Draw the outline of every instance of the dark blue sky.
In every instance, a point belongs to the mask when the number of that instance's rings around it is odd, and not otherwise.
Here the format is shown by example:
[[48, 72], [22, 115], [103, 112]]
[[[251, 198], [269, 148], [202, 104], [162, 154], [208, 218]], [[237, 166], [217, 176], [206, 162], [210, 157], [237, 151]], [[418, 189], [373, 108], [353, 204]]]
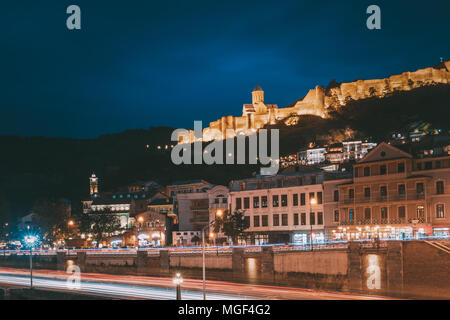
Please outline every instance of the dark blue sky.
[[[450, 44], [449, 1], [391, 1], [336, 1], [231, 1], [170, 1], [130, 0], [126, 1], [70, 0], [47, 1], [3, 0], [0, 16], [1, 63], [0, 82], [0, 135], [33, 135], [86, 138], [129, 129], [163, 125], [190, 128], [194, 120], [213, 121], [224, 115], [240, 115], [243, 103], [251, 102], [250, 92], [257, 82], [265, 89], [266, 102], [284, 106], [302, 97], [317, 84], [326, 85], [333, 77], [340, 81], [383, 77], [433, 65], [442, 57], [450, 60]], [[80, 5], [82, 14], [82, 30], [70, 32], [66, 27], [66, 7], [72, 4]], [[366, 8], [372, 4], [380, 5], [382, 15], [382, 30], [369, 31], [366, 27]]]

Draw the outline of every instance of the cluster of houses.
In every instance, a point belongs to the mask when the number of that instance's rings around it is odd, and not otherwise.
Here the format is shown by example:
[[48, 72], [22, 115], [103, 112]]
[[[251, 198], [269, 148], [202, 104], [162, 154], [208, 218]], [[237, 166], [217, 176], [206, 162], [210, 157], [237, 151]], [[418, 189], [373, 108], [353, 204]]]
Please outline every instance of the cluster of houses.
[[111, 240], [111, 245], [154, 246], [188, 246], [198, 244], [203, 229], [209, 244], [229, 243], [230, 239], [222, 233], [215, 234], [210, 226], [217, 216], [242, 211], [249, 226], [244, 236], [239, 239], [239, 244], [290, 243], [301, 245], [320, 243], [330, 240], [399, 239], [418, 239], [430, 236], [445, 237], [450, 235], [450, 151], [447, 143], [440, 147], [423, 150], [419, 153], [406, 151], [398, 145], [384, 142], [378, 145], [358, 141], [328, 147], [323, 156], [331, 162], [353, 160], [349, 170], [330, 170], [316, 165], [323, 157], [322, 151], [309, 153], [303, 150], [299, 152], [296, 164], [274, 176], [259, 176], [231, 181], [228, 186], [214, 185], [204, 180], [178, 181], [162, 188], [153, 182], [132, 184], [124, 193], [98, 193], [98, 178], [93, 174], [90, 179], [91, 193], [89, 200], [82, 201], [85, 215], [106, 209], [120, 217], [123, 226], [135, 230], [127, 236]]

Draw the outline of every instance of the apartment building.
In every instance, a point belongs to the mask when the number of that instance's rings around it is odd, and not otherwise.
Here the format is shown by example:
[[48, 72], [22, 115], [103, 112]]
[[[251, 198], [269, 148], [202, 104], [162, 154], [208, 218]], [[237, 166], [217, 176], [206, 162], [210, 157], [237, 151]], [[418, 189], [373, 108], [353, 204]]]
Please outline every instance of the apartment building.
[[229, 199], [231, 211], [243, 210], [250, 226], [245, 232], [249, 235], [241, 241], [250, 244], [281, 243], [307, 244], [311, 243], [320, 243], [324, 241], [324, 224], [323, 189], [322, 184], [325, 172], [316, 170], [314, 171], [287, 173], [274, 176], [258, 176], [253, 178], [231, 181], [230, 186]]
[[332, 211], [334, 227], [332, 231], [333, 239], [370, 239], [377, 237], [384, 239], [403, 239], [420, 238], [426, 236], [442, 236], [449, 235], [450, 218], [449, 214], [450, 202], [450, 155], [445, 155], [437, 157], [415, 158], [410, 154], [387, 143], [381, 143], [353, 166], [353, 179], [326, 183], [326, 209]]

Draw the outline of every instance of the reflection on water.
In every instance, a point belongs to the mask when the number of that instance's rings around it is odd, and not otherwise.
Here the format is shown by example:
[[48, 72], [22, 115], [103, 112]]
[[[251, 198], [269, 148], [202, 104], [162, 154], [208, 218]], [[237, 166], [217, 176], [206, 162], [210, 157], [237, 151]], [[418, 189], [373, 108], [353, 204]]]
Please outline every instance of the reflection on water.
[[245, 261], [245, 267], [246, 275], [251, 282], [257, 280], [258, 278], [258, 260], [255, 258], [246, 258]]

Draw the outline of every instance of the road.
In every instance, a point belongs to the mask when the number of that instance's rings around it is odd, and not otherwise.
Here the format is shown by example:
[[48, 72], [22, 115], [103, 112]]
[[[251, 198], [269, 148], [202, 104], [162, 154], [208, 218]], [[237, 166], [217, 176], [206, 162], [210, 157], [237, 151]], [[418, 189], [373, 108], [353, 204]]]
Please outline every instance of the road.
[[[175, 299], [176, 294], [171, 278], [140, 276], [118, 275], [87, 273], [82, 273], [79, 289], [70, 289], [67, 284], [67, 279], [69, 275], [62, 271], [46, 270], [33, 270], [33, 285], [37, 288], [98, 295], [105, 297], [131, 299], [145, 299], [168, 300]], [[214, 281], [206, 280], [207, 300], [253, 300], [257, 299], [268, 300], [273, 299], [296, 300], [367, 300], [392, 299], [385, 297], [326, 291], [278, 286], [246, 284], [223, 281]], [[22, 286], [29, 286], [30, 281], [28, 270], [8, 268], [0, 268], [0, 283]], [[202, 281], [197, 279], [184, 279], [182, 286], [182, 298], [188, 300], [202, 300]]]

